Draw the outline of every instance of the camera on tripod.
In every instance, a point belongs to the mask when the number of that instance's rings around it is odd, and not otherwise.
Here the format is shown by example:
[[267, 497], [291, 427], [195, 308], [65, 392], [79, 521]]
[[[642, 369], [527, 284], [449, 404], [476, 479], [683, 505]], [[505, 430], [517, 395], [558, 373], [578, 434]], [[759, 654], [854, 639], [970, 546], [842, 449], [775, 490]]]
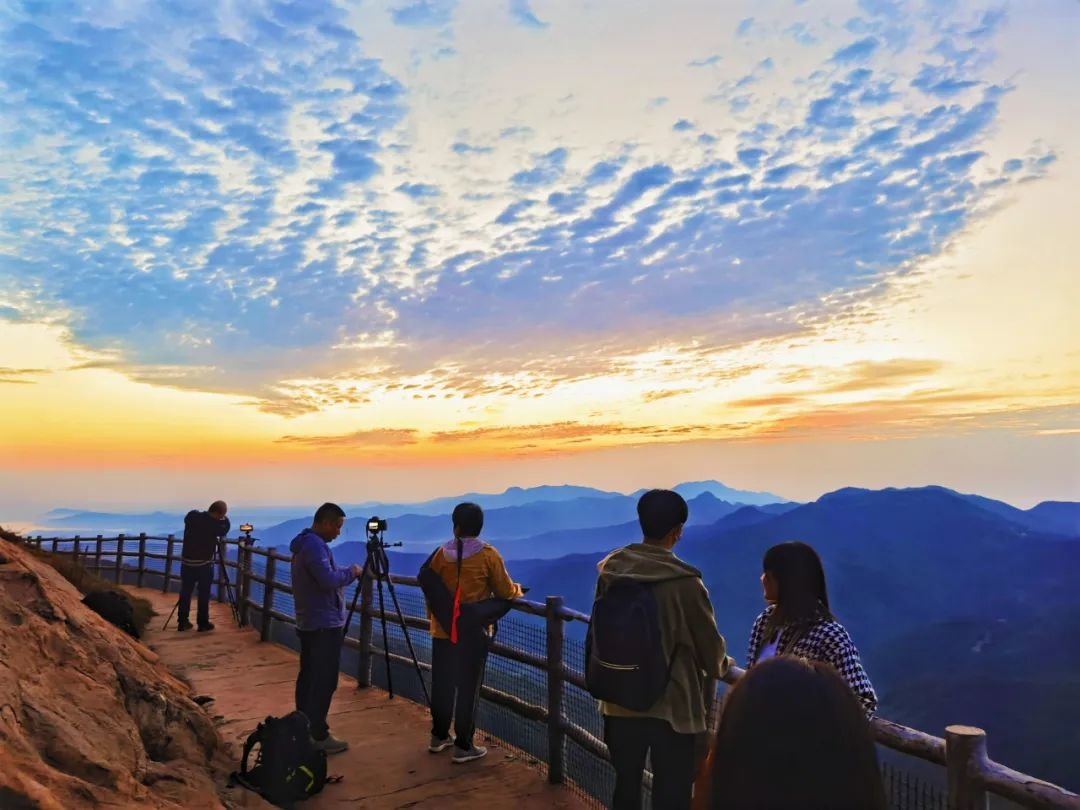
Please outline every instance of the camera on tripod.
[[411, 660], [418, 677], [426, 702], [430, 705], [430, 699], [408, 630], [408, 626], [398, 601], [390, 571], [390, 563], [385, 549], [404, 546], [402, 542], [386, 543], [381, 534], [387, 530], [387, 520], [374, 516], [367, 520], [365, 527], [369, 537], [366, 544], [367, 555], [362, 569], [363, 573], [357, 586], [344, 624], [344, 633], [347, 638], [364, 581], [373, 581], [377, 588], [379, 607], [374, 616], [378, 618], [382, 628], [384, 663], [385, 661], [388, 694], [390, 698], [394, 697], [391, 657], [402, 658], [392, 651], [387, 626], [383, 593], [384, 585], [391, 598], [394, 612], [408, 651]]

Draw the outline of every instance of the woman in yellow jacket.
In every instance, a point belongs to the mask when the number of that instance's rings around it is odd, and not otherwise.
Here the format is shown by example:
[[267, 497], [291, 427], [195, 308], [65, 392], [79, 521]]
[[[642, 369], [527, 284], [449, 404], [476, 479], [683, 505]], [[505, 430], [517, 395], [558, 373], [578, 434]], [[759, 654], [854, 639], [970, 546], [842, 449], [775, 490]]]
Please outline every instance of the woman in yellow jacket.
[[[487, 638], [477, 641], [471, 634], [453, 640], [432, 614], [430, 621], [432, 640], [432, 679], [431, 712], [433, 721], [429, 751], [436, 754], [454, 745], [453, 763], [463, 763], [484, 757], [487, 752], [484, 747], [474, 745], [475, 713], [487, 655]], [[436, 551], [429, 564], [460, 603], [478, 602], [491, 597], [513, 599], [522, 596], [522, 588], [512, 581], [498, 552], [478, 537], [483, 527], [483, 511], [476, 503], [462, 503], [455, 508], [452, 515], [454, 537]], [[455, 737], [450, 737], [450, 726], [453, 718]]]

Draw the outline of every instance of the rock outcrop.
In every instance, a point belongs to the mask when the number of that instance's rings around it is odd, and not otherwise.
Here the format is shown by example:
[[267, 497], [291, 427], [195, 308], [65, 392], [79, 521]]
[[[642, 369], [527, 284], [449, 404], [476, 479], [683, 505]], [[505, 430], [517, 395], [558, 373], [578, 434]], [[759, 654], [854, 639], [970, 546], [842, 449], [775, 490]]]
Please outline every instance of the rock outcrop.
[[0, 540], [0, 807], [6, 810], [69, 810], [82, 807], [223, 808], [219, 792], [229, 765], [222, 741], [209, 715], [192, 700], [189, 688], [162, 665], [155, 654], [84, 606], [79, 592], [58, 573], [15, 543]]

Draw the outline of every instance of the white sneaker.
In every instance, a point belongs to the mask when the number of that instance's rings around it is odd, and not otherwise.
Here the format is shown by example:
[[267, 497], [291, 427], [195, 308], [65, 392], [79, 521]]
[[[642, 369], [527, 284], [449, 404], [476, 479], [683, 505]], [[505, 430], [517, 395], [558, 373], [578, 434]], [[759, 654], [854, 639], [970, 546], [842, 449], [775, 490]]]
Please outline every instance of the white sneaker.
[[467, 749], [456, 748], [452, 759], [453, 763], [458, 764], [464, 763], [479, 759], [487, 755], [487, 748], [473, 744]]
[[446, 738], [441, 739], [433, 735], [431, 735], [428, 751], [432, 753], [439, 753], [452, 746], [454, 742], [454, 738], [448, 735]]

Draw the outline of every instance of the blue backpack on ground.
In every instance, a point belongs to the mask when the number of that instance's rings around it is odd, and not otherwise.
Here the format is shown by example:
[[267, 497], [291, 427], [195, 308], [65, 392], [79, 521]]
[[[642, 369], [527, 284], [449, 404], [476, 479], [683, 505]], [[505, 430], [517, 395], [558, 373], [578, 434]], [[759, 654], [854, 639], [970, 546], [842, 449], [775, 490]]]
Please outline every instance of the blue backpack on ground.
[[627, 579], [617, 579], [594, 601], [591, 620], [586, 639], [585, 660], [585, 676], [587, 689], [595, 698], [635, 711], [646, 711], [664, 694], [670, 675], [670, 662], [665, 656], [662, 643], [658, 608], [653, 584]]

